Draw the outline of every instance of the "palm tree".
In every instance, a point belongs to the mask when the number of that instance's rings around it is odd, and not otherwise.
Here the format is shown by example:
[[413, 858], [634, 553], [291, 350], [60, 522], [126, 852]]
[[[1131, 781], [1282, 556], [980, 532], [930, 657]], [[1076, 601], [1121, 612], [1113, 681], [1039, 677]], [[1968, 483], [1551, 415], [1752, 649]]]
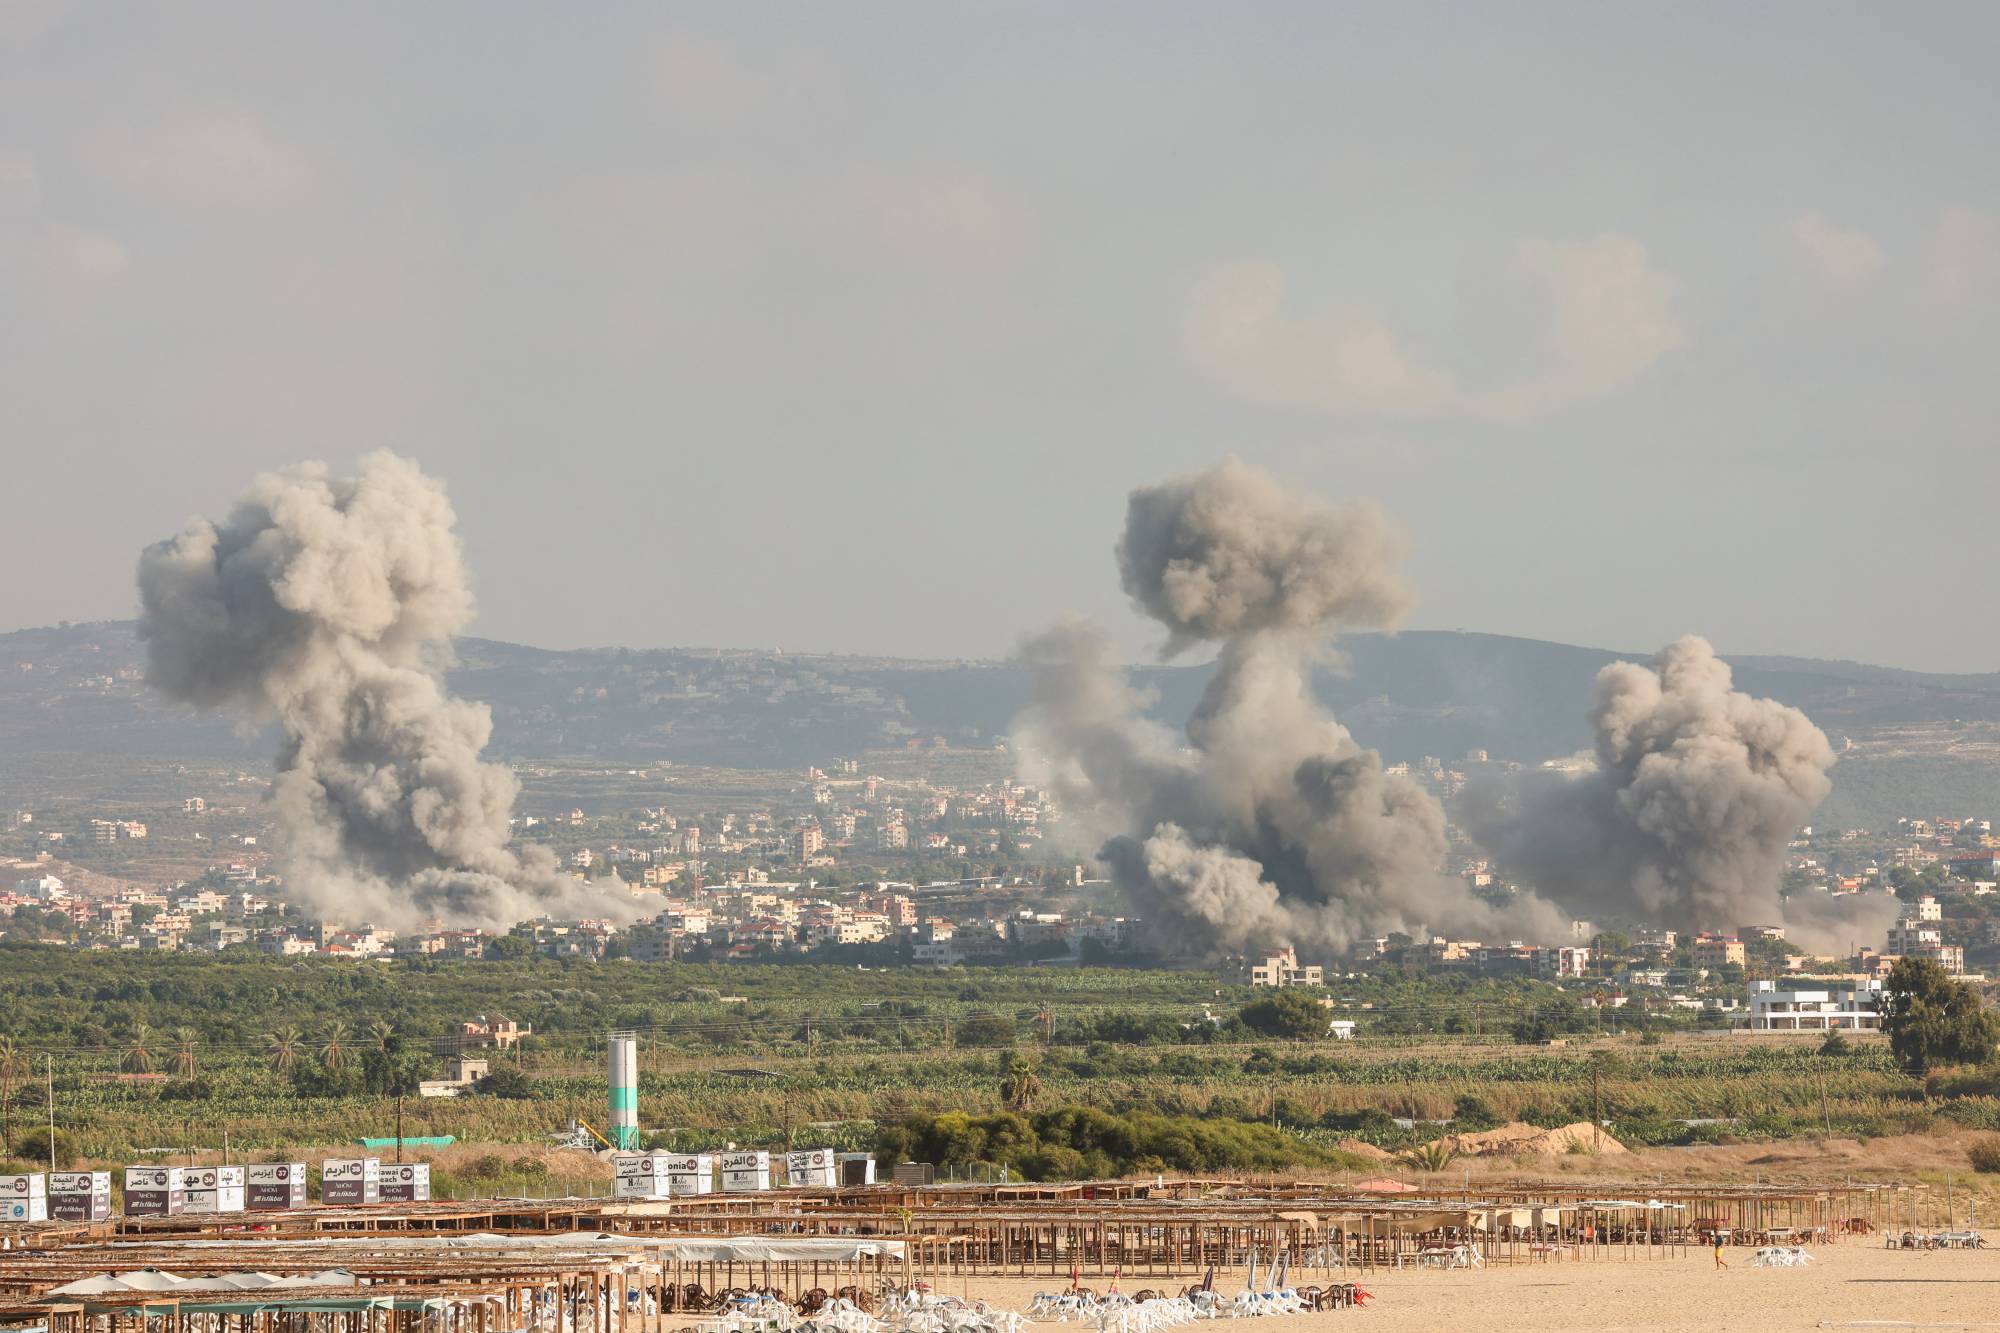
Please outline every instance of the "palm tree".
[[1023, 1112], [1030, 1111], [1043, 1090], [1034, 1059], [1016, 1057], [1011, 1054], [1004, 1059], [1000, 1089], [1001, 1096], [1008, 1109]]
[[369, 1025], [369, 1032], [376, 1050], [383, 1053], [390, 1053], [397, 1044], [395, 1026], [385, 1020], [377, 1019]]
[[139, 1023], [133, 1028], [129, 1043], [121, 1062], [126, 1071], [134, 1073], [147, 1073], [151, 1071], [154, 1063], [150, 1048], [151, 1040], [150, 1028], [147, 1024]]
[[272, 1033], [267, 1037], [272, 1069], [282, 1077], [289, 1077], [305, 1047], [302, 1035], [296, 1026], [287, 1026]]
[[1442, 1172], [1457, 1158], [1457, 1151], [1440, 1142], [1431, 1142], [1405, 1151], [1403, 1158], [1419, 1170], [1431, 1173]]
[[14, 1080], [26, 1068], [26, 1057], [12, 1036], [0, 1036], [0, 1151], [6, 1151], [11, 1143], [11, 1099]]
[[201, 1039], [198, 1032], [191, 1027], [181, 1026], [173, 1029], [171, 1035], [174, 1042], [173, 1069], [176, 1077], [190, 1081], [196, 1076], [198, 1063], [195, 1048]]
[[345, 1066], [349, 1051], [349, 1035], [347, 1025], [336, 1019], [327, 1025], [320, 1051], [322, 1061], [329, 1070], [339, 1070]]

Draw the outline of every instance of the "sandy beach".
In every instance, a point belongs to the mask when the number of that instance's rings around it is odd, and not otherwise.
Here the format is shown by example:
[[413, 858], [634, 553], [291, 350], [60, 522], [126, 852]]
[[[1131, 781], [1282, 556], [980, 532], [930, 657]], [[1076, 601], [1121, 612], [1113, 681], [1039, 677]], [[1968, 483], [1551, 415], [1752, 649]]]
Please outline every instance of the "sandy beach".
[[[1753, 1269], [1750, 1250], [1728, 1250], [1729, 1270], [1717, 1272], [1707, 1250], [1677, 1259], [1520, 1265], [1476, 1271], [1375, 1273], [1362, 1282], [1377, 1298], [1366, 1308], [1244, 1322], [1266, 1333], [1303, 1333], [1349, 1325], [1385, 1333], [1429, 1333], [1460, 1328], [1482, 1332], [1644, 1329], [1647, 1333], [1714, 1333], [1718, 1330], [1756, 1330], [1763, 1333], [1832, 1328], [2000, 1328], [2000, 1251], [1906, 1252], [1857, 1242], [1814, 1248], [1811, 1266], [1793, 1269]], [[1035, 1291], [1060, 1289], [1065, 1279], [976, 1279], [939, 1282], [940, 1292], [971, 1295], [1007, 1309], [1023, 1310]], [[1220, 1290], [1241, 1287], [1240, 1273], [1232, 1281], [1217, 1277]]]

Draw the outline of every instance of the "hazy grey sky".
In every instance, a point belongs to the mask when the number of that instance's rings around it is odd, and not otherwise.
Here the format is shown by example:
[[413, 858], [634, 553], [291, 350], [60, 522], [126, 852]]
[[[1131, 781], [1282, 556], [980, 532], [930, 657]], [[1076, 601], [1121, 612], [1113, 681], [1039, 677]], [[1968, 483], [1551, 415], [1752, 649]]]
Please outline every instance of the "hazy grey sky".
[[1067, 608], [1106, 615], [1134, 653], [1153, 641], [1121, 602], [1111, 555], [1127, 488], [1233, 453], [1332, 498], [1378, 497], [1407, 529], [1423, 602], [1412, 621], [1641, 650], [1698, 631], [1727, 651], [1845, 656], [1925, 668], [2000, 669], [1987, 544], [1999, 474], [1992, 403], [2000, 343], [1999, 10], [1990, 5], [659, 4], [0, 5], [0, 628], [132, 613], [138, 547], [229, 501], [258, 469], [392, 446], [449, 480], [482, 601], [477, 632], [542, 644], [744, 645], [996, 656]]

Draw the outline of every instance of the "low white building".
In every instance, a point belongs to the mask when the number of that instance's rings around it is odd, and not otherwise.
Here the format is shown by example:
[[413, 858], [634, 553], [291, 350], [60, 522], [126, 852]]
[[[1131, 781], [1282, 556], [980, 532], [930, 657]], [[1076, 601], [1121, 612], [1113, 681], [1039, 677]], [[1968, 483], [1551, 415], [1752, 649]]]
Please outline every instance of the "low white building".
[[54, 875], [44, 874], [20, 879], [16, 884], [16, 892], [21, 896], [41, 901], [55, 901], [68, 897], [63, 880]]
[[1872, 1031], [1880, 1028], [1881, 989], [1879, 981], [1869, 981], [1852, 990], [1779, 990], [1773, 981], [1761, 980], [1754, 983], [1750, 996], [1750, 1029], [1756, 1031]]

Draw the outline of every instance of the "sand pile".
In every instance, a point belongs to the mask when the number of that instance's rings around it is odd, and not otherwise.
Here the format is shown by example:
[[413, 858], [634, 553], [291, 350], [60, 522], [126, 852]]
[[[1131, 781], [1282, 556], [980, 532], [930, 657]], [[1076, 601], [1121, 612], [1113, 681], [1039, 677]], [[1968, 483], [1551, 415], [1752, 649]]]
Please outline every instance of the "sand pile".
[[1616, 1154], [1629, 1151], [1607, 1131], [1594, 1130], [1590, 1122], [1577, 1122], [1550, 1130], [1519, 1122], [1512, 1122], [1492, 1130], [1444, 1137], [1439, 1143], [1461, 1156], [1559, 1156], [1574, 1151]]
[[1336, 1150], [1378, 1161], [1388, 1161], [1394, 1158], [1394, 1154], [1375, 1145], [1356, 1139], [1343, 1139], [1334, 1145]]
[[1549, 1131], [1528, 1143], [1524, 1151], [1542, 1155], [1558, 1155], [1572, 1151], [1573, 1144], [1579, 1150], [1609, 1155], [1622, 1154], [1630, 1151], [1608, 1132], [1587, 1122], [1575, 1122]]

